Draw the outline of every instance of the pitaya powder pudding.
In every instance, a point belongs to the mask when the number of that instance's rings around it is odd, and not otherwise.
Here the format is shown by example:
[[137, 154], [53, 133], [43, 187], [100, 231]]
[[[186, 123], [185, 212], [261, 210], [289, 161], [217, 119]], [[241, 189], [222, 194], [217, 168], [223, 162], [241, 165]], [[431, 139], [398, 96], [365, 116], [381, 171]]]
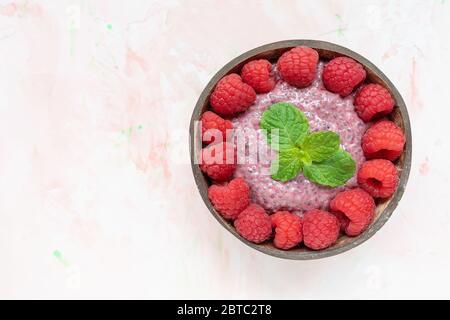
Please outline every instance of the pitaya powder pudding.
[[[350, 153], [355, 161], [358, 168], [365, 160], [361, 146], [361, 139], [368, 126], [358, 116], [354, 110], [353, 101], [353, 95], [343, 98], [326, 90], [323, 85], [321, 78], [324, 62], [319, 62], [318, 71], [312, 85], [304, 89], [300, 89], [290, 85], [284, 81], [277, 75], [277, 83], [274, 89], [266, 94], [258, 94], [255, 103], [244, 113], [233, 119], [233, 125], [236, 130], [241, 130], [252, 136], [247, 137], [248, 144], [247, 149], [253, 149], [257, 146], [251, 145], [256, 143], [258, 148], [269, 148], [263, 134], [254, 134], [259, 128], [262, 113], [273, 104], [279, 102], [288, 102], [293, 104], [303, 111], [309, 121], [311, 132], [318, 131], [333, 131], [340, 135], [341, 147]], [[318, 185], [305, 178], [301, 173], [294, 179], [284, 183], [272, 179], [270, 175], [270, 160], [265, 162], [238, 164], [234, 177], [243, 177], [251, 187], [252, 201], [261, 205], [267, 210], [272, 212], [283, 209], [301, 213], [307, 210], [318, 208], [327, 209], [330, 201], [338, 192], [344, 189], [357, 186], [356, 177], [352, 177], [343, 187], [333, 188]]]

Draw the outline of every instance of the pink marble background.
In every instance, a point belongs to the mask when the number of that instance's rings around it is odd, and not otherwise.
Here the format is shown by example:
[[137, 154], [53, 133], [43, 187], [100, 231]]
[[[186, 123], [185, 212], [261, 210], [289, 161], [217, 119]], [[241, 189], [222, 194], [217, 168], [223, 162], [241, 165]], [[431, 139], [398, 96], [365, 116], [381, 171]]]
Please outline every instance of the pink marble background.
[[[84, 0], [6, 1], [0, 2], [0, 254], [0, 298], [402, 298], [449, 298], [450, 238], [450, 165], [450, 144], [448, 140], [450, 52], [449, 42], [450, 6], [447, 0], [407, 1], [208, 1], [204, 0], [130, 1], [90, 1]], [[387, 74], [403, 95], [408, 106], [413, 127], [414, 151], [410, 181], [403, 199], [389, 222], [370, 241], [347, 253], [325, 260], [305, 262], [285, 261], [263, 255], [243, 245], [216, 222], [206, 209], [195, 187], [189, 163], [187, 131], [191, 112], [198, 96], [212, 75], [227, 62], [244, 51], [269, 42], [295, 38], [327, 40], [346, 46], [369, 58]]]

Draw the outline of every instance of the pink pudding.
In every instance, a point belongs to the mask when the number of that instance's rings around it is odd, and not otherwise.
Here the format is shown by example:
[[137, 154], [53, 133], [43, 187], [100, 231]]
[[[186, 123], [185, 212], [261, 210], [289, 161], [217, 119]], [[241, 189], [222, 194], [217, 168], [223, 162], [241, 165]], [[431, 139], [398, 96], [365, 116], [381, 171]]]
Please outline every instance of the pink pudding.
[[[247, 128], [258, 130], [262, 113], [273, 104], [279, 102], [288, 102], [295, 105], [304, 112], [309, 121], [311, 132], [323, 130], [330, 130], [339, 134], [342, 148], [349, 152], [359, 167], [365, 160], [361, 146], [361, 139], [368, 126], [358, 116], [354, 110], [353, 102], [354, 94], [343, 99], [337, 94], [331, 93], [324, 88], [321, 78], [324, 62], [320, 62], [313, 85], [303, 89], [299, 89], [288, 84], [279, 77], [275, 68], [277, 83], [274, 89], [266, 94], [258, 94], [255, 103], [244, 113], [232, 120], [234, 128], [249, 132], [248, 141], [247, 149], [254, 148], [253, 144], [257, 141], [258, 148], [269, 148], [262, 134], [255, 134], [253, 130], [247, 130]], [[338, 192], [348, 188], [357, 186], [356, 176], [347, 181], [346, 185], [338, 188], [331, 188], [318, 185], [308, 180], [301, 173], [293, 180], [283, 183], [272, 179], [269, 173], [270, 163], [248, 164], [238, 164], [234, 177], [243, 177], [251, 187], [252, 201], [261, 205], [267, 210], [272, 212], [282, 209], [293, 211], [300, 213], [314, 208], [327, 209], [329, 202]]]

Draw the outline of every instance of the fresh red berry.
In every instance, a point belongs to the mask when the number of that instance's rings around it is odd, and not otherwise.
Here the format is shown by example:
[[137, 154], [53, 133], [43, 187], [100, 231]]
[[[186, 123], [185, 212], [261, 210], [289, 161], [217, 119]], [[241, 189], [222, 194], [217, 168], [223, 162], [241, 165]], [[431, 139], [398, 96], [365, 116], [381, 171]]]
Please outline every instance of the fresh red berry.
[[366, 76], [366, 72], [361, 64], [350, 58], [346, 57], [338, 57], [333, 59], [324, 67], [322, 75], [323, 84], [327, 90], [338, 94], [342, 97], [348, 96], [359, 84], [363, 82]]
[[311, 48], [304, 46], [298, 46], [284, 53], [279, 59], [277, 64], [277, 68], [280, 74], [281, 78], [291, 85], [301, 88], [311, 85], [315, 77], [319, 58], [317, 51]]
[[223, 185], [211, 185], [208, 190], [208, 196], [216, 210], [226, 219], [236, 219], [239, 214], [250, 204], [250, 189], [244, 178], [235, 178], [230, 182]]
[[348, 225], [350, 220], [341, 212], [339, 211], [332, 211], [331, 209], [331, 213], [335, 215], [339, 222], [341, 231], [345, 233], [346, 233], [346, 229]]
[[238, 233], [247, 240], [256, 243], [260, 243], [265, 241], [271, 236], [272, 232], [272, 228], [270, 216], [268, 215], [262, 207], [256, 204], [250, 204], [246, 209], [239, 214], [238, 218], [234, 221], [234, 225]]
[[390, 93], [387, 89], [382, 86], [378, 84], [370, 84], [366, 85], [358, 91], [355, 97], [354, 103], [355, 109], [360, 118], [366, 122], [379, 118], [392, 112], [395, 102]]
[[210, 97], [210, 103], [213, 111], [223, 116], [233, 116], [246, 110], [251, 105], [252, 105], [256, 98], [256, 94], [253, 88], [247, 84], [243, 82], [240, 76], [234, 73], [224, 77], [219, 81]]
[[200, 169], [205, 173], [212, 179], [216, 181], [225, 181], [229, 179], [233, 174], [236, 168], [236, 160], [237, 158], [234, 145], [230, 143], [223, 142], [216, 144], [210, 145], [202, 150], [202, 156], [200, 164]]
[[341, 224], [342, 229], [348, 236], [356, 236], [362, 233], [370, 224], [373, 220], [375, 212], [375, 203], [372, 197], [367, 192], [360, 188], [354, 188], [356, 189], [346, 190], [339, 193], [336, 196], [330, 203], [331, 212], [336, 215]]
[[380, 158], [394, 161], [402, 154], [405, 142], [405, 137], [403, 131], [391, 121], [386, 120], [382, 120], [371, 126], [365, 133], [362, 138], [362, 147], [365, 157], [369, 159]]
[[274, 243], [275, 247], [280, 249], [287, 250], [292, 248], [298, 245], [302, 240], [302, 221], [300, 217], [287, 211], [279, 211], [272, 215], [271, 216], [272, 226], [275, 227], [275, 234]]
[[223, 119], [218, 115], [211, 111], [207, 111], [201, 116], [202, 132], [202, 141], [206, 143], [211, 143], [215, 141], [216, 135], [220, 133], [222, 137], [221, 141], [226, 141], [227, 130], [231, 130], [233, 127], [231, 121]]
[[339, 235], [340, 227], [338, 219], [330, 213], [322, 210], [314, 209], [306, 212], [303, 218], [303, 242], [309, 249], [318, 250], [324, 249], [335, 243]]
[[394, 193], [397, 187], [399, 178], [398, 177], [398, 173], [396, 167], [390, 161], [383, 159], [375, 159], [364, 162], [358, 172], [357, 179], [359, 185], [375, 198], [388, 198]]
[[272, 65], [269, 61], [264, 59], [254, 60], [249, 62], [244, 65], [241, 71], [241, 76], [243, 81], [249, 85], [258, 93], [265, 93], [269, 92], [274, 88], [275, 84], [275, 77], [271, 73]]

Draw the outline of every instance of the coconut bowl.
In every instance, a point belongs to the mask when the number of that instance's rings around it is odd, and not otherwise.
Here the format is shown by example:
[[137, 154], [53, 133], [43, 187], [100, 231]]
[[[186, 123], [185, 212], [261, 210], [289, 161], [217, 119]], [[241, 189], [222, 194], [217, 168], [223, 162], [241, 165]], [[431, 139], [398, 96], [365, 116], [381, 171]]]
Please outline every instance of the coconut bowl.
[[[191, 164], [195, 181], [201, 196], [206, 206], [217, 221], [227, 230], [246, 245], [265, 254], [280, 258], [296, 260], [307, 260], [324, 258], [343, 253], [361, 244], [373, 236], [386, 222], [391, 216], [398, 204], [405, 190], [411, 166], [412, 142], [410, 122], [405, 102], [392, 82], [372, 63], [362, 56], [346, 48], [329, 42], [312, 40], [287, 40], [264, 45], [246, 52], [229, 62], [214, 75], [202, 92], [193, 111], [190, 124], [190, 146]], [[294, 47], [303, 45], [313, 48], [319, 53], [320, 59], [326, 61], [339, 56], [347, 56], [357, 61], [364, 66], [367, 73], [366, 82], [381, 84], [389, 90], [396, 102], [393, 112], [389, 116], [390, 120], [394, 121], [404, 132], [406, 140], [404, 151], [402, 155], [395, 163], [399, 173], [399, 184], [397, 190], [390, 198], [376, 201], [376, 208], [374, 221], [363, 233], [355, 237], [349, 237], [342, 234], [334, 245], [321, 251], [314, 251], [301, 246], [287, 251], [278, 249], [270, 241], [260, 244], [251, 243], [240, 236], [236, 231], [232, 223], [224, 218], [217, 212], [208, 198], [207, 191], [211, 182], [201, 171], [195, 160], [199, 147], [196, 141], [195, 124], [201, 117], [202, 113], [209, 109], [209, 97], [218, 81], [226, 75], [234, 72], [239, 73], [243, 65], [247, 62], [254, 59], [266, 59], [274, 63], [286, 51]]]

